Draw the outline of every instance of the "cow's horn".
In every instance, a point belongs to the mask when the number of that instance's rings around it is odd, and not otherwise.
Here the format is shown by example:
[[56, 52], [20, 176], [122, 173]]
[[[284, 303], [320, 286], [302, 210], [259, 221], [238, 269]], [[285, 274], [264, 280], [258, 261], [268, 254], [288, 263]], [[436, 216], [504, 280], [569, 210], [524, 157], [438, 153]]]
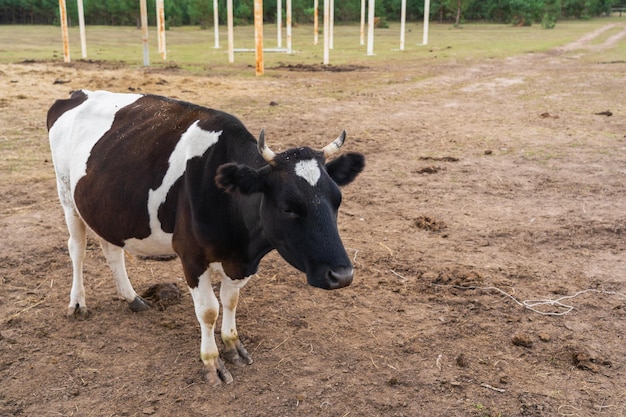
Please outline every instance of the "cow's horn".
[[339, 137], [329, 144], [322, 149], [323, 152], [325, 157], [327, 158], [329, 157], [340, 149], [343, 144], [345, 140], [346, 135], [346, 131], [344, 130], [343, 130]]
[[262, 129], [259, 136], [258, 145], [258, 151], [269, 164], [274, 164], [274, 159], [276, 155], [265, 143], [264, 134], [264, 129]]

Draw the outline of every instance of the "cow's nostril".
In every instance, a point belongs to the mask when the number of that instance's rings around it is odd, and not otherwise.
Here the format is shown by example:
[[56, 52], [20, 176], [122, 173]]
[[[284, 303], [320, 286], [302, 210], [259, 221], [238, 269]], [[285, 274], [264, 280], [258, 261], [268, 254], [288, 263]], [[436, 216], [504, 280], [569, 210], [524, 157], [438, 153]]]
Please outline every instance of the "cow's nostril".
[[327, 278], [329, 285], [331, 289], [341, 288], [347, 286], [352, 282], [353, 276], [353, 267], [345, 267], [327, 271]]

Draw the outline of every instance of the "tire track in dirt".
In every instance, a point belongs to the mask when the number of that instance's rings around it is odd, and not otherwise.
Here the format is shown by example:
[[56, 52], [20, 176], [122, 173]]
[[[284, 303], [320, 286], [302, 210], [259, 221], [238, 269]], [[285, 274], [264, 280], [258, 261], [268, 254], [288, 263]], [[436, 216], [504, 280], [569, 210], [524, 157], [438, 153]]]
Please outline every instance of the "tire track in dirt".
[[[580, 49], [603, 50], [610, 48], [616, 45], [618, 41], [625, 37], [626, 37], [626, 25], [624, 24], [615, 23], [606, 25], [594, 31], [588, 33], [575, 41], [553, 49], [553, 51], [562, 53]], [[604, 43], [597, 45], [590, 45], [590, 43], [604, 33], [614, 28], [622, 26], [622, 30], [618, 33], [608, 38]]]
[[[464, 65], [441, 67], [429, 77], [424, 78], [412, 85], [391, 86], [386, 90], [379, 90], [379, 96], [392, 97], [408, 90], [429, 91], [433, 89], [442, 90], [460, 90], [466, 93], [474, 94], [479, 91], [486, 90], [495, 96], [501, 94], [503, 90], [510, 86], [523, 83], [525, 74], [535, 74], [540, 63], [542, 68], [551, 67], [562, 67], [565, 62], [558, 57], [563, 53], [581, 50], [595, 52], [609, 49], [616, 46], [618, 42], [626, 37], [626, 23], [611, 23], [584, 35], [577, 40], [541, 53], [529, 53], [508, 57], [496, 63], [482, 62], [468, 66]], [[621, 27], [621, 31], [609, 37], [602, 44], [591, 44], [592, 41], [608, 31]], [[451, 102], [450, 106], [455, 106], [459, 103]]]

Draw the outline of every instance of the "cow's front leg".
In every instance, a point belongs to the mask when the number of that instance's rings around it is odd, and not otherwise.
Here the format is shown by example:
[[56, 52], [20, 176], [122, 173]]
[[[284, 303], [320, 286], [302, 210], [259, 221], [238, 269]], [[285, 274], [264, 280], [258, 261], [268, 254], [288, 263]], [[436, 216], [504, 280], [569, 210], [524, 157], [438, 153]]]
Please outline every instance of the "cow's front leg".
[[219, 352], [215, 340], [214, 331], [219, 312], [219, 303], [212, 288], [209, 270], [206, 270], [198, 279], [198, 285], [194, 288], [190, 286], [190, 291], [193, 299], [196, 315], [200, 325], [201, 331], [201, 341], [200, 354], [205, 367], [207, 383], [214, 386], [220, 385], [222, 380], [229, 385], [234, 380], [219, 356]]
[[222, 281], [220, 289], [220, 297], [223, 309], [223, 315], [221, 331], [221, 335], [225, 348], [223, 356], [227, 361], [239, 366], [250, 365], [253, 361], [251, 357], [241, 342], [239, 338], [236, 326], [236, 310], [238, 302], [240, 289], [246, 285], [250, 277], [240, 280], [233, 280], [228, 277], [220, 266], [219, 270], [222, 276]]

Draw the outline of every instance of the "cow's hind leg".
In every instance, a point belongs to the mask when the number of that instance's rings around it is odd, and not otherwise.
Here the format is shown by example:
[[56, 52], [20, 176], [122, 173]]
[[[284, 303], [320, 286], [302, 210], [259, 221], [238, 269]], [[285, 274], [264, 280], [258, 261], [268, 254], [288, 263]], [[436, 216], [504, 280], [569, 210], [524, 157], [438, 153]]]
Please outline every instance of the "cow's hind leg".
[[222, 276], [222, 281], [220, 289], [220, 297], [223, 309], [223, 315], [221, 333], [222, 340], [225, 347], [223, 355], [226, 360], [238, 366], [248, 365], [253, 362], [251, 357], [241, 342], [239, 338], [236, 326], [236, 310], [239, 298], [240, 289], [244, 287], [248, 281], [250, 277], [240, 280], [233, 280], [226, 275], [220, 266], [218, 270]]
[[128, 277], [125, 265], [124, 254], [124, 250], [121, 248], [101, 239], [101, 246], [107, 262], [113, 273], [119, 294], [129, 303], [129, 307], [132, 311], [137, 312], [143, 311], [150, 308], [149, 304], [136, 293]]
[[206, 270], [198, 279], [198, 285], [194, 288], [190, 287], [190, 291], [193, 299], [195, 312], [201, 328], [201, 343], [200, 354], [205, 367], [207, 382], [214, 386], [220, 385], [222, 380], [228, 384], [232, 383], [233, 379], [230, 373], [219, 356], [219, 352], [215, 341], [214, 332], [215, 326], [219, 313], [219, 303], [212, 287], [210, 273], [214, 271]]
[[69, 234], [68, 247], [73, 269], [73, 276], [72, 285], [70, 293], [70, 301], [67, 314], [68, 318], [76, 318], [83, 319], [90, 315], [86, 305], [83, 275], [83, 267], [86, 249], [86, 226], [83, 221], [72, 208], [64, 207], [65, 218]]

